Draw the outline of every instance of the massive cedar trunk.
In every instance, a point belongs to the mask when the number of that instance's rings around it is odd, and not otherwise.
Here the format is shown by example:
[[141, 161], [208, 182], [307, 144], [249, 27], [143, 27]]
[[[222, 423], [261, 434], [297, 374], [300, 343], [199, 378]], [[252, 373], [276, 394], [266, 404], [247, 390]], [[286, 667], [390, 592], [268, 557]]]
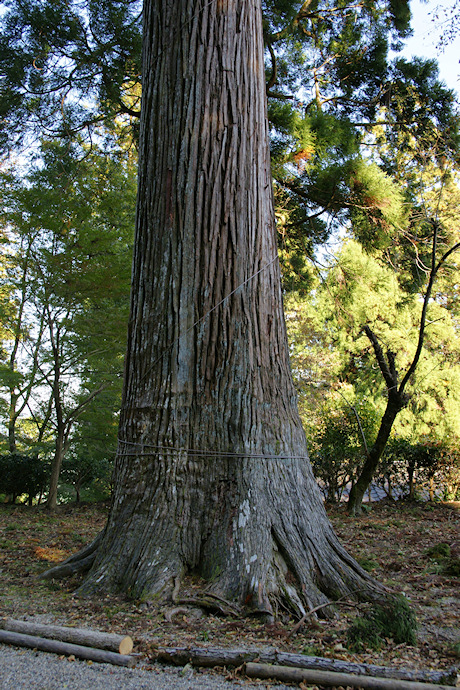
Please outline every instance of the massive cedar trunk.
[[271, 599], [279, 595], [298, 611], [359, 588], [369, 596], [381, 591], [342, 549], [328, 521], [309, 464], [291, 376], [282, 307], [268, 147], [261, 16], [259, 0], [218, 0], [203, 3], [192, 0], [145, 0], [144, 13], [143, 98], [141, 125], [138, 212], [133, 268], [132, 307], [112, 506], [96, 559], [82, 590], [88, 592], [122, 589], [138, 596], [167, 591], [174, 579], [191, 570], [210, 580], [213, 592], [261, 611], [271, 611]]

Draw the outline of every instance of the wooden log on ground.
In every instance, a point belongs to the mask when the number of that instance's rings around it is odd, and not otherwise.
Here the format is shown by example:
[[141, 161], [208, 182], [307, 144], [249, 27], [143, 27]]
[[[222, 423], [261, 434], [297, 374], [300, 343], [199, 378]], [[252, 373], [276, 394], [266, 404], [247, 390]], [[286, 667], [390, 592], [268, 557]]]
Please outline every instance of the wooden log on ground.
[[115, 665], [128, 667], [135, 666], [136, 660], [134, 657], [113, 652], [64, 642], [56, 640], [23, 634], [5, 630], [0, 630], [0, 642], [14, 646], [25, 647], [67, 656], [73, 656], [82, 659], [89, 660], [101, 663], [109, 663]]
[[450, 690], [454, 690], [453, 686], [417, 682], [367, 676], [362, 675], [358, 676], [349, 674], [281, 666], [250, 662], [245, 665], [245, 673], [249, 678], [274, 679], [286, 682], [304, 683], [332, 687], [352, 687], [373, 690]]
[[224, 666], [240, 666], [246, 662], [261, 658], [261, 650], [247, 649], [235, 649], [217, 648], [211, 647], [207, 648], [187, 647], [170, 647], [166, 648], [157, 648], [156, 657], [159, 661], [175, 665], [183, 666], [189, 663], [195, 666], [205, 667]]
[[[281, 665], [344, 673], [373, 676], [427, 683], [442, 684], [455, 683], [457, 675], [457, 667], [434, 671], [388, 667], [365, 663], [360, 663], [338, 659], [331, 659], [320, 657], [312, 657], [286, 652], [277, 652], [277, 664]], [[272, 663], [267, 660], [261, 659], [265, 663]]]
[[62, 626], [51, 625], [47, 625], [32, 621], [24, 621], [7, 618], [5, 619], [0, 619], [0, 629], [51, 639], [54, 639], [79, 645], [97, 648], [118, 653], [124, 655], [131, 654], [133, 647], [132, 637], [115, 634], [100, 632], [87, 629], [74, 628]]
[[401, 669], [320, 657], [316, 657], [279, 651], [275, 648], [255, 649], [247, 649], [237, 648], [230, 649], [210, 647], [206, 648], [187, 647], [158, 648], [157, 655], [158, 660], [167, 663], [182, 665], [189, 663], [193, 665], [206, 667], [223, 666], [240, 666], [245, 663], [255, 661], [266, 664], [276, 664], [307, 669], [328, 671], [358, 675], [364, 675], [429, 683], [455, 683], [457, 671], [455, 667], [447, 670], [431, 671]]

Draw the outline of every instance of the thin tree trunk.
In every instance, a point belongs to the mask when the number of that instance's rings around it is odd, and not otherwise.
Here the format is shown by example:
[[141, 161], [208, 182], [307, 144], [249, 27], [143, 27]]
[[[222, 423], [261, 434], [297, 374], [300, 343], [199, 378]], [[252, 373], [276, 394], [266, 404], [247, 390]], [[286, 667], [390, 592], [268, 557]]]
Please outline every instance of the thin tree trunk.
[[408, 467], [408, 476], [409, 498], [410, 501], [414, 500], [415, 494], [415, 472], [416, 470], [414, 462], [410, 461]]
[[16, 427], [17, 415], [16, 408], [18, 396], [14, 391], [11, 387], [10, 392], [10, 398], [8, 414], [8, 446], [10, 455], [15, 455], [16, 451]]
[[61, 391], [61, 367], [60, 346], [59, 342], [60, 338], [60, 331], [59, 326], [55, 334], [54, 323], [50, 314], [48, 317], [48, 325], [52, 350], [53, 352], [54, 374], [52, 384], [52, 391], [56, 421], [56, 431], [55, 450], [51, 466], [51, 471], [49, 491], [46, 506], [47, 509], [52, 511], [56, 509], [57, 502], [58, 482], [63, 459], [65, 451], [66, 437], [66, 425], [64, 419]]
[[141, 124], [138, 211], [133, 272], [131, 316], [112, 504], [107, 527], [92, 570], [80, 591], [89, 592], [121, 589], [139, 597], [171, 591], [175, 579], [192, 570], [209, 579], [214, 593], [270, 615], [274, 598], [282, 598], [299, 613], [335, 597], [358, 590], [370, 598], [384, 591], [346, 554], [328, 522], [318, 487], [311, 472], [291, 374], [282, 307], [269, 159], [260, 2], [253, 0], [233, 0], [200, 4], [194, 0], [146, 0], [144, 7], [143, 99]]
[[46, 508], [51, 511], [55, 510], [57, 505], [58, 483], [63, 460], [65, 452], [65, 429], [58, 427], [56, 433], [55, 448], [51, 468], [50, 481], [48, 495], [46, 504]]
[[53, 401], [56, 418], [56, 431], [55, 450], [51, 466], [50, 486], [46, 505], [47, 509], [53, 511], [57, 507], [58, 484], [63, 461], [67, 450], [71, 431], [74, 423], [88, 403], [104, 390], [106, 384], [102, 384], [88, 395], [69, 412], [65, 413], [61, 385], [61, 360], [60, 337], [60, 326], [55, 327], [52, 316], [48, 314], [48, 325], [54, 363], [54, 372], [51, 384]]
[[399, 399], [398, 390], [390, 392], [387, 404], [380, 426], [376, 440], [368, 452], [365, 462], [358, 478], [351, 488], [349, 496], [347, 508], [351, 514], [356, 515], [360, 513], [363, 499], [366, 491], [369, 487], [384, 451], [390, 435], [393, 424], [401, 408], [402, 403]]

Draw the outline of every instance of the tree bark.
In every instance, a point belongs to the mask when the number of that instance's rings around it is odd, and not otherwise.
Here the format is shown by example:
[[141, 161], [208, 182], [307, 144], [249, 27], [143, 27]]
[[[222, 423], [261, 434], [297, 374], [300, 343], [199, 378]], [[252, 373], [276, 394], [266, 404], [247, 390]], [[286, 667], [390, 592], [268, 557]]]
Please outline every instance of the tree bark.
[[301, 615], [307, 609], [356, 590], [369, 599], [385, 592], [342, 548], [327, 518], [309, 463], [291, 375], [282, 305], [268, 145], [261, 12], [259, 0], [228, 0], [201, 4], [194, 0], [146, 0], [144, 7], [143, 96], [141, 122], [138, 207], [133, 270], [131, 315], [112, 504], [101, 547], [81, 592], [122, 590], [141, 598], [171, 591], [175, 578], [194, 571], [210, 581], [211, 592], [270, 616], [277, 597]]
[[55, 448], [51, 468], [50, 482], [46, 506], [47, 510], [54, 511], [57, 505], [58, 487], [58, 483], [63, 460], [65, 453], [65, 428], [58, 418], [56, 430]]

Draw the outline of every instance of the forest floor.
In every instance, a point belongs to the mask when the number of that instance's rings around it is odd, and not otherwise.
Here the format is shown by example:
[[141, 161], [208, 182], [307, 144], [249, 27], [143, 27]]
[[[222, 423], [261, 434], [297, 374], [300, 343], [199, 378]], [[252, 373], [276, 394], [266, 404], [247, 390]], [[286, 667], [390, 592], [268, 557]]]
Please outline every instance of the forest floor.
[[[107, 511], [104, 505], [61, 506], [53, 516], [40, 507], [0, 505], [0, 616], [37, 620], [41, 622], [129, 634], [135, 640], [135, 651], [142, 653], [145, 659], [154, 658], [155, 648], [168, 646], [259, 647], [275, 646], [280, 650], [409, 669], [442, 669], [460, 665], [460, 574], [450, 574], [446, 559], [436, 554], [438, 544], [449, 544], [452, 563], [458, 566], [460, 554], [460, 503], [383, 503], [373, 504], [368, 512], [358, 518], [348, 516], [343, 507], [330, 509], [329, 515], [339, 536], [347, 549], [373, 576], [391, 589], [404, 593], [416, 614], [419, 626], [417, 645], [397, 644], [388, 638], [379, 652], [365, 649], [359, 654], [347, 649], [346, 628], [359, 611], [355, 606], [340, 606], [339, 618], [304, 626], [294, 635], [289, 636], [296, 622], [287, 615], [271, 626], [256, 619], [207, 615], [197, 619], [196, 610], [139, 603], [116, 597], [97, 599], [79, 598], [73, 594], [79, 583], [79, 578], [61, 581], [42, 581], [37, 575], [64, 559], [90, 541], [104, 527]], [[189, 587], [198, 589], [201, 582], [191, 581]]]

